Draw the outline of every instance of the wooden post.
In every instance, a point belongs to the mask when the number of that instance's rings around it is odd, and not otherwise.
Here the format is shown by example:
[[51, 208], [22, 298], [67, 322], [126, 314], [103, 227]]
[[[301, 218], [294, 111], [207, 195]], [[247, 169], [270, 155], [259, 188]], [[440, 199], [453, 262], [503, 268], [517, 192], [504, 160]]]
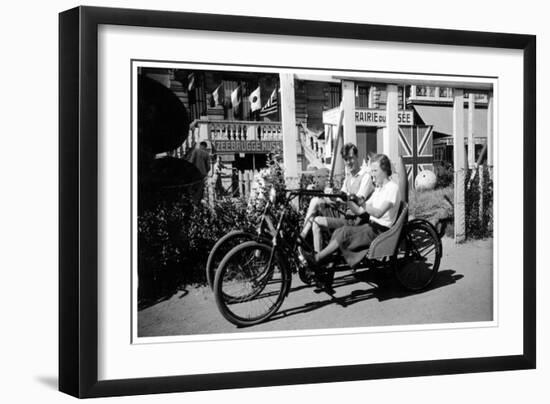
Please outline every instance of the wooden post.
[[400, 194], [403, 201], [407, 203], [409, 202], [408, 179], [404, 163], [402, 157], [399, 157], [395, 164], [396, 164], [397, 183], [399, 187]]
[[239, 196], [242, 197], [245, 195], [244, 190], [244, 178], [243, 173], [242, 171], [238, 171], [238, 176], [239, 182], [238, 180], [239, 186]]
[[483, 224], [484, 202], [484, 180], [485, 182], [484, 175], [484, 167], [483, 165], [479, 165], [477, 169], [478, 170], [479, 186], [479, 221], [482, 225]]
[[468, 167], [473, 170], [475, 163], [475, 154], [474, 129], [474, 119], [475, 105], [474, 94], [470, 92], [468, 99], [468, 149], [467, 147], [468, 153]]
[[281, 121], [283, 140], [283, 160], [285, 172], [285, 182], [287, 188], [297, 188], [299, 180], [298, 175], [297, 140], [298, 141], [295, 111], [295, 100], [294, 75], [290, 73], [280, 73], [281, 106], [280, 107], [282, 123]]
[[209, 176], [207, 178], [207, 186], [208, 198], [209, 206], [213, 206], [214, 205], [215, 195], [215, 185], [213, 181], [213, 177]]
[[198, 139], [195, 139], [197, 143], [202, 142], [200, 141], [205, 141], [209, 140], [210, 131], [209, 128], [209, 124], [207, 123], [201, 123], [200, 125], [199, 123], [199, 128]]
[[326, 124], [324, 125], [325, 131], [325, 140], [324, 157], [331, 157], [332, 155], [332, 143], [333, 139], [332, 135], [333, 131], [333, 125], [331, 124]]
[[357, 146], [357, 140], [355, 120], [355, 86], [354, 81], [342, 80], [342, 106], [344, 111], [344, 115], [343, 126], [344, 130], [343, 135], [344, 143], [352, 143]]
[[488, 97], [487, 120], [487, 137], [486, 141], [487, 147], [487, 162], [489, 173], [492, 179], [493, 159], [493, 93], [489, 91]]
[[465, 231], [466, 227], [465, 222], [466, 218], [465, 211], [465, 189], [464, 130], [464, 98], [462, 89], [454, 89], [453, 94], [453, 128], [454, 150], [454, 226], [455, 243], [461, 242], [465, 240]]
[[250, 195], [251, 183], [251, 172], [250, 170], [246, 170], [244, 174], [244, 181], [245, 195], [248, 197]]
[[[343, 106], [341, 103], [338, 124], [334, 141], [334, 146], [332, 151], [331, 168], [329, 182], [330, 187], [334, 187], [334, 177], [343, 174], [343, 161], [340, 155], [342, 133], [343, 121], [345, 113], [344, 112]], [[334, 130], [333, 133], [334, 136]]]
[[387, 102], [386, 106], [387, 110], [386, 119], [386, 126], [384, 136], [384, 145], [383, 150], [395, 167], [395, 165], [399, 157], [398, 152], [399, 137], [398, 132], [398, 89], [397, 85], [389, 84], [387, 87]]

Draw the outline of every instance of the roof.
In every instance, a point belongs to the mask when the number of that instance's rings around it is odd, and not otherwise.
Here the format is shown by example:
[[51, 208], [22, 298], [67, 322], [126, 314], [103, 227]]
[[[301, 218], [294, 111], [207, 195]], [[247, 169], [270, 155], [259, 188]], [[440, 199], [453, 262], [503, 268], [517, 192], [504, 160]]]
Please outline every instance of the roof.
[[[453, 106], [414, 105], [413, 107], [426, 125], [433, 125], [435, 132], [445, 136], [453, 136]], [[487, 109], [478, 108], [474, 110], [474, 121], [473, 123], [474, 137], [483, 138], [487, 137]], [[464, 125], [465, 131], [467, 131], [468, 125], [468, 110], [464, 109]]]

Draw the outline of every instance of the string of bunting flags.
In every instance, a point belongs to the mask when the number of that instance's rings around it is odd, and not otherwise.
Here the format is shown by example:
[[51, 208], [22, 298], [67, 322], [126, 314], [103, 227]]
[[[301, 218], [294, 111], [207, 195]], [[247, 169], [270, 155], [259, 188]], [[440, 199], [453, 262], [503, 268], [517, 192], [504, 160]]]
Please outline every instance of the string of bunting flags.
[[[265, 105], [261, 106], [261, 88], [259, 85], [248, 97], [251, 112], [259, 111], [259, 117], [266, 117], [278, 111], [278, 86], [274, 89]], [[187, 91], [189, 94], [189, 101], [194, 103], [195, 93], [194, 91], [197, 87], [197, 77], [195, 72], [188, 72], [184, 77], [184, 88], [187, 87]], [[230, 98], [231, 106], [234, 112], [237, 114], [243, 100], [243, 85], [239, 84], [236, 88], [231, 91]], [[215, 106], [219, 106], [224, 104], [225, 92], [227, 89], [226, 87], [224, 91], [224, 84], [220, 83], [214, 90], [212, 93], [212, 101]]]
[[[262, 108], [261, 101], [261, 88], [259, 85], [248, 97], [251, 112], [259, 111], [260, 117], [265, 117], [277, 112], [278, 106], [278, 88], [274, 89], [265, 105]], [[238, 110], [242, 102], [242, 86], [238, 85], [231, 93], [230, 100], [231, 98], [231, 106], [234, 111]], [[223, 86], [221, 83], [212, 93], [212, 98], [215, 106], [222, 105], [223, 103]]]

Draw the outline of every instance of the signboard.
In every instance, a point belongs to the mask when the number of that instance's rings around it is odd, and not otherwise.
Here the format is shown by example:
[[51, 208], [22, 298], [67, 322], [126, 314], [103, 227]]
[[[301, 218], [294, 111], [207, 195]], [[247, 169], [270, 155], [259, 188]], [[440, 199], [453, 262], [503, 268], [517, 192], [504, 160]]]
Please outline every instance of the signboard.
[[[362, 110], [356, 109], [355, 112], [355, 120], [356, 126], [386, 126], [387, 111], [383, 110], [366, 109]], [[413, 125], [413, 115], [414, 115], [412, 110], [402, 110], [397, 112], [397, 121], [398, 125]]]
[[[434, 144], [441, 145], [449, 146], [453, 146], [454, 144], [454, 140], [452, 136], [444, 138], [434, 139]], [[487, 139], [484, 137], [474, 137], [474, 144], [479, 145], [484, 145], [487, 143]], [[468, 142], [468, 138], [464, 136], [465, 142], [465, 147], [467, 146]]]
[[235, 157], [234, 154], [222, 154], [221, 157], [222, 162], [231, 162], [235, 161]]
[[253, 154], [267, 154], [273, 150], [282, 149], [282, 140], [271, 141], [267, 140], [214, 140], [213, 143], [215, 152], [221, 154], [231, 154], [238, 153], [242, 154], [246, 153]]
[[[386, 125], [387, 110], [371, 109], [355, 109], [354, 112], [356, 126], [366, 126], [385, 127]], [[399, 110], [397, 116], [397, 124], [403, 126], [410, 126], [414, 125], [414, 110]], [[336, 108], [323, 112], [323, 123], [325, 124], [338, 125], [338, 118], [339, 108]]]

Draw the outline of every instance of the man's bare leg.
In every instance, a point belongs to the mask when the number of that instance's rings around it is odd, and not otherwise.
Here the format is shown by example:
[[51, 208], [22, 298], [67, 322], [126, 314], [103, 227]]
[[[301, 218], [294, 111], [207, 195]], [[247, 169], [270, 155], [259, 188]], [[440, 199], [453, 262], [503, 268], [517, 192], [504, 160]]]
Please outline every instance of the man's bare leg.
[[320, 252], [323, 246], [322, 233], [322, 228], [335, 229], [341, 227], [347, 224], [345, 218], [339, 218], [319, 216], [314, 218], [312, 227], [314, 248], [315, 252]]
[[315, 214], [318, 213], [320, 208], [324, 203], [323, 199], [318, 197], [311, 198], [308, 208], [304, 221], [304, 227], [300, 235], [302, 238], [306, 238], [308, 234], [312, 227], [312, 220]]

